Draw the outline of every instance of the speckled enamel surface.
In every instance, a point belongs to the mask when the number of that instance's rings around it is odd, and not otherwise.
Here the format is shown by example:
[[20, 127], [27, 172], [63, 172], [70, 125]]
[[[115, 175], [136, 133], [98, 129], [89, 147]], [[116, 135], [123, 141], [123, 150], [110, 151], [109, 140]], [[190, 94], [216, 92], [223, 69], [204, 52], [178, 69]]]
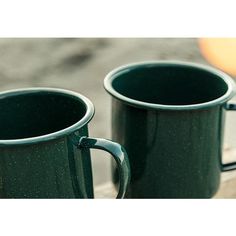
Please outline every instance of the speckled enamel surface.
[[129, 161], [125, 149], [117, 143], [101, 138], [88, 138], [88, 123], [92, 118], [94, 114], [94, 108], [91, 102], [84, 96], [71, 91], [51, 88], [28, 88], [9, 91], [0, 93], [0, 198], [93, 198], [93, 184], [90, 149], [101, 149], [111, 154], [116, 162], [119, 170], [120, 182], [120, 186], [117, 198], [123, 198], [126, 192], [130, 177]]
[[[129, 155], [132, 176], [130, 186], [126, 195], [127, 198], [208, 198], [213, 196], [217, 190], [219, 185], [221, 168], [221, 158], [224, 116], [225, 112], [223, 106], [216, 106], [209, 109], [184, 111], [174, 111], [141, 109], [130, 106], [113, 98], [112, 103], [112, 139], [124, 145]], [[113, 167], [113, 173], [116, 168]]]
[[[88, 149], [82, 151], [75, 146], [69, 135], [55, 140], [34, 144], [0, 147], [1, 158], [0, 159], [0, 172], [1, 180], [0, 197], [3, 198], [93, 198], [93, 187], [91, 165], [90, 154]], [[83, 128], [79, 134], [87, 134], [86, 128]]]
[[[0, 147], [1, 158], [0, 159], [0, 174], [1, 178], [0, 195], [1, 198], [93, 198], [93, 189], [91, 163], [89, 149], [80, 150], [73, 144], [73, 140], [68, 136], [65, 137], [41, 143], [24, 145]], [[87, 127], [83, 127], [77, 134], [83, 135], [87, 134]]]
[[[214, 68], [193, 63], [176, 61], [151, 61], [128, 64], [113, 70], [104, 78], [104, 87], [112, 96], [112, 139], [124, 145], [128, 153], [132, 173], [131, 183], [126, 195], [127, 198], [211, 198], [216, 192], [219, 185], [221, 171], [228, 171], [236, 168], [236, 163], [230, 163], [226, 165], [221, 164], [223, 137], [225, 111], [235, 109], [233, 105], [229, 106], [227, 102], [235, 95], [235, 83], [228, 75]], [[113, 164], [113, 181], [118, 184], [116, 169]]]

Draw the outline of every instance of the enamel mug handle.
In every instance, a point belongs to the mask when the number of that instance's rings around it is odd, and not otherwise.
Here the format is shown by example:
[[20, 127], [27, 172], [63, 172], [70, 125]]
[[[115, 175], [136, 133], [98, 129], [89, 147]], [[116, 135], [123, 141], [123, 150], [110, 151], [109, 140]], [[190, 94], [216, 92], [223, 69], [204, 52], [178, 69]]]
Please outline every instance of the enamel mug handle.
[[[222, 164], [222, 171], [225, 171], [223, 172], [228, 171], [235, 170], [236, 168], [236, 162], [230, 162], [232, 163]], [[227, 104], [226, 106], [226, 110], [229, 110], [236, 111], [236, 104]]]
[[100, 138], [95, 138], [81, 137], [79, 141], [79, 147], [82, 148], [87, 148], [98, 149], [106, 151], [112, 155], [116, 162], [117, 163], [120, 181], [120, 185], [117, 197], [115, 198], [124, 198], [128, 185], [130, 181], [130, 169], [128, 157], [126, 152], [124, 148], [119, 144], [109, 140]]

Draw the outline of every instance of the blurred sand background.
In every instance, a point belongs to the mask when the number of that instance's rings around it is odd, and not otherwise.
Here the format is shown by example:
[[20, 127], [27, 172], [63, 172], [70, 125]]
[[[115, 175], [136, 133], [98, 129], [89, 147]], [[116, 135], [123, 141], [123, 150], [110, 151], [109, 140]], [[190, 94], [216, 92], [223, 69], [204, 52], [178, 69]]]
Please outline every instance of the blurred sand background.
[[[94, 118], [89, 124], [90, 130], [90, 136], [97, 137], [110, 138], [110, 98], [103, 88], [103, 79], [108, 72], [118, 66], [128, 63], [149, 60], [166, 60], [170, 59], [196, 62], [206, 64], [207, 63], [200, 53], [196, 39], [183, 39], [179, 38], [167, 39], [163, 38], [157, 39], [146, 39], [142, 38], [138, 39], [117, 39], [97, 38], [89, 39], [84, 38], [82, 39], [0, 39], [0, 91], [17, 88], [28, 87], [55, 87], [73, 90], [83, 94], [89, 98], [94, 104], [96, 111]], [[92, 156], [94, 175], [94, 184], [98, 185], [110, 179], [110, 156], [101, 151], [92, 151]], [[227, 117], [226, 136], [225, 136], [227, 145], [236, 147], [236, 113], [230, 112]]]

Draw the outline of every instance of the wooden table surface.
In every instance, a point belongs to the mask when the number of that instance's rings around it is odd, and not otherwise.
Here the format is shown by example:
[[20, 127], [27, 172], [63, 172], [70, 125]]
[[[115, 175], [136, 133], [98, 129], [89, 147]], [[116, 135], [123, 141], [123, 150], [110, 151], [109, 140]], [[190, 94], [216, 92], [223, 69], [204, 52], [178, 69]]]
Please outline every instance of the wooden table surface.
[[[222, 173], [220, 187], [217, 193], [214, 197], [216, 199], [232, 199], [236, 198], [236, 169], [235, 171], [231, 171]], [[98, 198], [115, 198], [115, 197], [117, 193], [112, 183], [108, 182], [101, 185], [95, 187], [95, 197]], [[225, 162], [229, 162], [236, 161], [236, 148], [232, 148], [226, 147], [224, 151], [223, 158]]]

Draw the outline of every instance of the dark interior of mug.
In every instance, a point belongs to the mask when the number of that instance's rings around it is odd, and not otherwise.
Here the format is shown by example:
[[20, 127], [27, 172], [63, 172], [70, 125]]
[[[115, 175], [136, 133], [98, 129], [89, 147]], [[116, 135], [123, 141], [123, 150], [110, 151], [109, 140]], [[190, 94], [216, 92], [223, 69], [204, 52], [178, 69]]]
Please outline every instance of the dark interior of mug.
[[138, 66], [121, 71], [113, 76], [112, 86], [116, 91], [122, 95], [132, 99], [144, 102], [166, 105], [189, 105], [202, 103], [211, 101], [224, 95], [228, 91], [228, 86], [224, 80], [220, 76], [205, 70], [199, 68], [182, 65], [168, 64], [159, 64], [157, 65], [148, 65]]
[[86, 114], [86, 108], [84, 103], [75, 98], [58, 93], [41, 92], [39, 93], [30, 93], [11, 96], [7, 96], [0, 98], [0, 138], [1, 140], [26, 138], [39, 136], [52, 133], [66, 128], [78, 122]]

